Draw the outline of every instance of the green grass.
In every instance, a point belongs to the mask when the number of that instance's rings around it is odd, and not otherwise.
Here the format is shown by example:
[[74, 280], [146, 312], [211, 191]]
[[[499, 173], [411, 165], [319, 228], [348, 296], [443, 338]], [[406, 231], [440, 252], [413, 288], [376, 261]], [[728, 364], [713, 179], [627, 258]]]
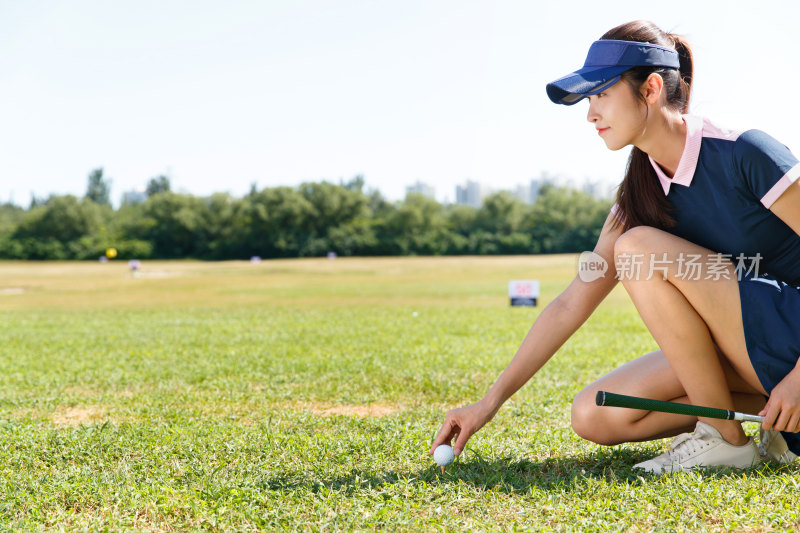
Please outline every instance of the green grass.
[[[442, 475], [426, 453], [447, 409], [479, 399], [505, 366], [537, 314], [574, 276], [576, 256], [539, 257], [295, 260], [248, 263], [151, 262], [134, 279], [122, 263], [0, 263], [0, 526], [4, 529], [181, 530], [573, 530], [577, 531], [680, 530], [792, 531], [800, 526], [798, 467], [765, 466], [744, 472], [715, 472], [639, 477], [631, 465], [662, 450], [667, 441], [603, 447], [579, 439], [569, 427], [569, 403], [587, 382], [655, 346], [621, 287], [616, 288], [592, 318], [469, 444], [463, 456]], [[543, 299], [536, 309], [510, 308], [505, 295], [508, 279], [540, 279]]]

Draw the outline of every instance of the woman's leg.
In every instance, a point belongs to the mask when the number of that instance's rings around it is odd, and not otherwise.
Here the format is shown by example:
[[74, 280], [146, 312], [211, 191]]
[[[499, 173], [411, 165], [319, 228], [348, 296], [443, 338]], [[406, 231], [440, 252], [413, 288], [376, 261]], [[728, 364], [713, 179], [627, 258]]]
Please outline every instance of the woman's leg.
[[[723, 353], [737, 374], [756, 391], [764, 392], [752, 366], [746, 349], [736, 273], [732, 263], [727, 260], [713, 262], [714, 252], [658, 229], [647, 227], [637, 227], [623, 234], [615, 243], [615, 260], [618, 274], [645, 324], [658, 344], [690, 402], [694, 404], [729, 409], [736, 406], [715, 346]], [[737, 446], [747, 441], [739, 422], [713, 419], [701, 420], [716, 428], [725, 440]], [[687, 260], [698, 257], [702, 267], [698, 276], [687, 276]]]
[[[622, 394], [683, 403], [689, 403], [686, 393], [667, 359], [659, 349], [627, 363], [587, 386], [576, 397], [572, 405], [572, 426], [580, 436], [599, 444], [612, 445], [624, 442], [643, 441], [673, 436], [691, 430], [697, 422], [697, 417], [614, 407], [598, 407], [595, 403], [596, 392], [602, 390]], [[733, 399], [735, 409], [744, 412], [756, 413], [766, 404], [763, 395], [743, 380], [736, 372], [718, 348], [717, 354]]]

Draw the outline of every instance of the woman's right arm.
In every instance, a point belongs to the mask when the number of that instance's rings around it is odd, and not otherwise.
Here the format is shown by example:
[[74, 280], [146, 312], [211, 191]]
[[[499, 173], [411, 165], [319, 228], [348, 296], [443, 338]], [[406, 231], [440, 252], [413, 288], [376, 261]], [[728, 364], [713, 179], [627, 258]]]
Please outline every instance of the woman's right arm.
[[614, 244], [622, 232], [620, 228], [612, 229], [614, 215], [610, 214], [606, 220], [594, 252], [603, 257], [609, 267], [604, 276], [594, 281], [584, 282], [577, 275], [567, 288], [545, 308], [532, 326], [514, 357], [492, 386], [483, 399], [476, 403], [449, 411], [443, 424], [430, 449], [430, 454], [439, 445], [449, 443], [455, 438], [454, 451], [457, 456], [462, 451], [468, 439], [492, 418], [504, 402], [528, 381], [552, 356], [587, 319], [617, 283], [613, 256]]

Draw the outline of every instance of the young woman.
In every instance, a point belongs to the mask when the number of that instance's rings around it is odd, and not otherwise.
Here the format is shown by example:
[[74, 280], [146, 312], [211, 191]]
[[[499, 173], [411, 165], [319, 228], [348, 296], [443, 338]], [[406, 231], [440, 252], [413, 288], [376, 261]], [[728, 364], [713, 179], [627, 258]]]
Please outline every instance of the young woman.
[[[547, 94], [556, 103], [568, 105], [588, 99], [588, 119], [611, 151], [633, 144], [627, 171], [595, 249], [610, 265], [606, 277], [584, 282], [579, 276], [539, 315], [512, 361], [480, 402], [449, 411], [431, 449], [451, 441], [458, 456], [469, 438], [492, 418], [506, 399], [527, 382], [583, 323], [620, 280], [660, 349], [631, 361], [586, 387], [572, 402], [572, 426], [581, 437], [606, 445], [676, 436], [668, 452], [635, 466], [656, 473], [708, 466], [750, 467], [764, 458], [784, 462], [795, 460], [800, 451], [800, 364], [800, 226], [800, 164], [788, 149], [761, 131], [734, 132], [687, 113], [693, 72], [691, 50], [681, 36], [665, 33], [650, 22], [636, 21], [614, 28], [591, 46], [584, 68], [547, 85]], [[764, 414], [760, 447], [745, 435], [739, 422], [616, 408], [594, 406], [597, 390]]]

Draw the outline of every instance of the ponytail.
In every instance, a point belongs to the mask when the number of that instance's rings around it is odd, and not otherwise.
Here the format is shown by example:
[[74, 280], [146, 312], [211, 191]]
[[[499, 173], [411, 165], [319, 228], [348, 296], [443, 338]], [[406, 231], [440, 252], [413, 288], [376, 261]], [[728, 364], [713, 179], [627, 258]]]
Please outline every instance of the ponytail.
[[679, 71], [680, 75], [679, 86], [680, 92], [683, 97], [684, 104], [681, 110], [682, 114], [688, 113], [690, 95], [691, 93], [691, 86], [693, 79], [693, 68], [692, 53], [688, 43], [683, 36], [675, 34], [667, 34], [679, 56]]
[[[664, 81], [663, 89], [666, 95], [667, 106], [683, 114], [688, 112], [690, 95], [693, 78], [693, 65], [691, 49], [683, 37], [676, 34], [667, 34], [649, 21], [634, 21], [614, 28], [600, 38], [607, 39], [647, 42], [675, 49], [678, 53], [680, 66], [678, 70], [659, 67], [636, 67], [623, 73], [622, 78], [640, 97], [639, 89], [651, 73], [658, 73]], [[663, 191], [657, 176], [647, 154], [638, 148], [633, 146], [628, 160], [625, 176], [617, 191], [617, 218], [612, 225], [613, 229], [622, 226], [624, 232], [636, 226], [649, 226], [664, 229], [674, 226], [676, 221], [671, 217], [672, 206]]]

